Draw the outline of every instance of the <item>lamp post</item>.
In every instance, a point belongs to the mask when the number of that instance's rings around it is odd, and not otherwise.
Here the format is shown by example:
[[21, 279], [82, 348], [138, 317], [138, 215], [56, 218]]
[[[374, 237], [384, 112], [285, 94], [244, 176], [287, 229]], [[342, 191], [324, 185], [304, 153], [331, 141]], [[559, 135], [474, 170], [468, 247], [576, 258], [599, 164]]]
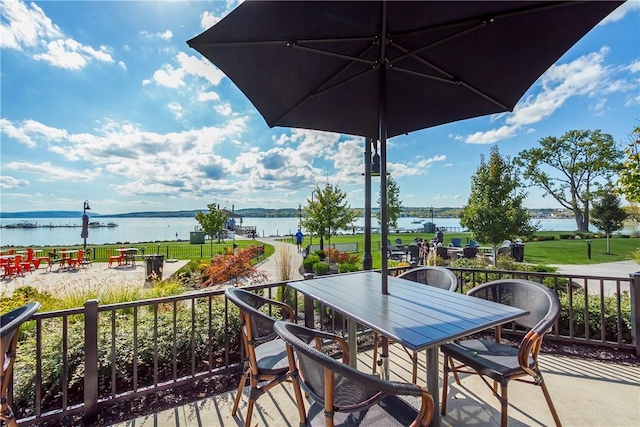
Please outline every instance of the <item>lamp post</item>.
[[[311, 194], [311, 204], [313, 204], [314, 200], [314, 195], [317, 191], [317, 189], [314, 189]], [[312, 240], [313, 234], [313, 230], [309, 230], [310, 238], [310, 247], [313, 243]]]
[[431, 223], [434, 224], [434, 214], [433, 207], [430, 208], [431, 219]]
[[301, 223], [301, 214], [302, 210], [301, 205], [300, 203], [298, 207], [299, 215], [299, 221], [298, 228], [300, 229], [302, 228]]
[[83, 218], [82, 216], [83, 225], [81, 237], [83, 237], [83, 252], [86, 251], [86, 243], [88, 235], [88, 227], [89, 219], [86, 213], [87, 210], [90, 210], [90, 208], [88, 200], [85, 200], [83, 204]]
[[[371, 239], [371, 176], [380, 176], [380, 157], [377, 151], [377, 142], [372, 138], [365, 138], [365, 151], [364, 155], [365, 171], [365, 200], [364, 214], [365, 218], [364, 233], [363, 270], [372, 270]], [[371, 149], [373, 145], [375, 152], [372, 157]], [[382, 241], [382, 248], [386, 247], [386, 243]], [[381, 253], [385, 253], [384, 248]]]

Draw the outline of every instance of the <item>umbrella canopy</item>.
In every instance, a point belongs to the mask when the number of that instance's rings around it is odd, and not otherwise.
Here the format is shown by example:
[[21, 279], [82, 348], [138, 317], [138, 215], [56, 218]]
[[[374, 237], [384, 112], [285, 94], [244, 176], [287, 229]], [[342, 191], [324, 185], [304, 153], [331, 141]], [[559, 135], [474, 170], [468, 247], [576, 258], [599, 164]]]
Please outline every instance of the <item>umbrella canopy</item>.
[[[386, 138], [463, 119], [512, 110], [518, 100], [546, 69], [623, 1], [558, 2], [554, 1], [372, 1], [328, 2], [247, 1], [205, 32], [187, 42], [191, 46], [220, 68], [240, 89], [261, 113], [268, 125], [314, 129], [375, 138], [381, 143], [381, 170], [382, 242], [387, 241], [386, 176]], [[382, 292], [387, 293], [387, 262], [382, 256]]]

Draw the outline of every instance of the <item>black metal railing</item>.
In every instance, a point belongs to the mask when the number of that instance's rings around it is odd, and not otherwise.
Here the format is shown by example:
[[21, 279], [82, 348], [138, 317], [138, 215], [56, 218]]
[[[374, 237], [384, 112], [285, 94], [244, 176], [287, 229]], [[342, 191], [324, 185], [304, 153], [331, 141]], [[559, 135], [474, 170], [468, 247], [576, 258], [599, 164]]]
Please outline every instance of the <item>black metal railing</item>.
[[[87, 301], [82, 308], [36, 314], [24, 327], [10, 394], [20, 425], [29, 426], [70, 416], [82, 417], [87, 425], [93, 423], [102, 409], [115, 403], [191, 383], [201, 379], [238, 373], [243, 356], [239, 336], [239, 320], [234, 307], [225, 300], [222, 290], [203, 290], [183, 295], [101, 306], [97, 300]], [[563, 317], [566, 327], [558, 323], [546, 339], [640, 351], [638, 340], [638, 296], [640, 289], [640, 275], [630, 279], [588, 276], [572, 276], [547, 273], [452, 268], [460, 281], [459, 291], [464, 291], [473, 284], [500, 278], [517, 277], [541, 282], [555, 289], [568, 303], [563, 306]], [[285, 300], [291, 305], [299, 321], [304, 321], [302, 297], [282, 282], [246, 287], [270, 298]], [[345, 320], [317, 302], [314, 323], [335, 332], [346, 331]], [[578, 318], [585, 324], [601, 324], [601, 330], [586, 329], [580, 330], [573, 326]], [[613, 304], [614, 319], [605, 319], [604, 304]], [[396, 275], [408, 268], [392, 268], [389, 273]], [[625, 302], [626, 292], [631, 301], [631, 310]], [[587, 292], [573, 292], [579, 285]], [[630, 318], [631, 334], [625, 320]], [[608, 331], [611, 324], [617, 330]]]

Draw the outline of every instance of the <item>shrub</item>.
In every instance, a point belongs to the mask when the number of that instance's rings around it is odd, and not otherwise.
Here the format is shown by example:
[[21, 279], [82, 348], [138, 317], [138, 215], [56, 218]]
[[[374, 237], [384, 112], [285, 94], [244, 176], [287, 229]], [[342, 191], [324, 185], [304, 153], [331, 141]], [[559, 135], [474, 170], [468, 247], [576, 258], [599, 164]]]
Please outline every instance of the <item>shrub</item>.
[[310, 255], [306, 257], [303, 261], [303, 269], [307, 272], [312, 272], [313, 270], [313, 265], [320, 262], [320, 257], [316, 254], [310, 254]]
[[350, 272], [359, 271], [360, 269], [356, 264], [348, 263], [343, 263], [338, 266], [339, 273], [345, 273]]
[[569, 234], [561, 234], [560, 233], [559, 238], [564, 240], [569, 239], [573, 239], [574, 237], [573, 235]]
[[320, 260], [324, 260], [326, 256], [325, 251], [323, 250], [316, 250], [314, 253], [318, 256]]
[[[179, 377], [190, 373], [193, 360], [197, 361], [196, 369], [205, 369], [211, 356], [214, 363], [225, 358], [225, 334], [228, 320], [230, 356], [235, 359], [232, 363], [239, 360], [239, 334], [235, 333], [240, 327], [237, 309], [230, 305], [228, 319], [224, 317], [225, 297], [213, 297], [210, 313], [208, 300], [197, 300], [193, 306], [186, 301], [176, 304], [160, 305], [155, 312], [151, 306], [138, 308], [135, 320], [131, 311], [122, 310], [102, 312], [99, 318], [98, 355], [99, 397], [103, 398], [110, 395], [112, 385], [112, 372], [115, 372], [116, 390], [129, 390], [133, 388], [133, 373], [134, 347], [136, 354], [138, 388], [154, 384], [154, 365], [157, 359], [157, 378], [159, 382], [170, 381], [174, 376], [172, 358], [176, 351], [176, 373]], [[59, 408], [61, 404], [61, 392], [65, 378], [68, 389], [69, 405], [83, 403], [84, 353], [84, 322], [82, 316], [69, 316], [67, 337], [63, 337], [60, 317], [42, 321], [41, 364], [41, 383], [43, 412]], [[33, 415], [36, 380], [36, 340], [34, 328], [25, 328], [19, 349], [20, 355], [15, 362], [14, 407], [21, 417]], [[66, 371], [63, 372], [62, 350], [66, 344], [67, 350]], [[112, 321], [116, 332], [112, 337]], [[137, 339], [134, 346], [134, 326]], [[153, 329], [157, 323], [157, 336]]]
[[330, 266], [327, 264], [323, 262], [319, 262], [313, 265], [313, 271], [317, 276], [327, 274], [330, 270]]
[[[604, 297], [602, 302], [599, 295], [588, 295], [589, 330], [589, 338], [601, 341], [604, 328], [604, 339], [608, 341], [617, 342], [617, 314], [617, 295]], [[583, 289], [573, 291], [570, 299], [569, 292], [561, 293], [559, 297], [562, 309], [560, 318], [558, 322], [559, 334], [569, 335], [572, 324], [574, 336], [585, 337], [585, 294]], [[620, 296], [620, 302], [622, 342], [631, 344], [631, 321], [630, 298], [628, 292], [623, 292]], [[604, 307], [604, 326], [601, 320], [602, 314], [601, 301]]]

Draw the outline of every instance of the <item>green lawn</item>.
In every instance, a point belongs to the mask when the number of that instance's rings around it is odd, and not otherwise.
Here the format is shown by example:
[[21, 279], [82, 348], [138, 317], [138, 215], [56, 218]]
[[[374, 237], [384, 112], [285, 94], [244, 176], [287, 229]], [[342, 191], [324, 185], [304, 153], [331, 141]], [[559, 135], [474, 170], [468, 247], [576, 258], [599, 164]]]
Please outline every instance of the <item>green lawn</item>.
[[[578, 240], [559, 239], [560, 234], [567, 234], [572, 232], [555, 232], [537, 232], [537, 236], [555, 236], [555, 240], [532, 242], [525, 242], [524, 260], [529, 263], [540, 264], [591, 264], [620, 261], [633, 259], [632, 252], [640, 250], [640, 238], [635, 237], [627, 238], [616, 236], [610, 239], [611, 254], [606, 254], [606, 238], [597, 238], [591, 239], [591, 259], [588, 258], [588, 244], [586, 239]], [[434, 235], [426, 233], [406, 233], [402, 234], [390, 234], [389, 238], [392, 242], [399, 236], [405, 244], [409, 244], [419, 237], [430, 240]], [[348, 243], [357, 242], [364, 245], [364, 235], [342, 235], [331, 238], [331, 243]], [[372, 235], [372, 248], [374, 263], [374, 268], [380, 265], [380, 234]], [[453, 238], [461, 238], [464, 246], [471, 237], [471, 233], [446, 233], [444, 240], [447, 245]], [[319, 241], [317, 237], [313, 239], [316, 245]], [[309, 244], [309, 239], [305, 238], [305, 245]]]

